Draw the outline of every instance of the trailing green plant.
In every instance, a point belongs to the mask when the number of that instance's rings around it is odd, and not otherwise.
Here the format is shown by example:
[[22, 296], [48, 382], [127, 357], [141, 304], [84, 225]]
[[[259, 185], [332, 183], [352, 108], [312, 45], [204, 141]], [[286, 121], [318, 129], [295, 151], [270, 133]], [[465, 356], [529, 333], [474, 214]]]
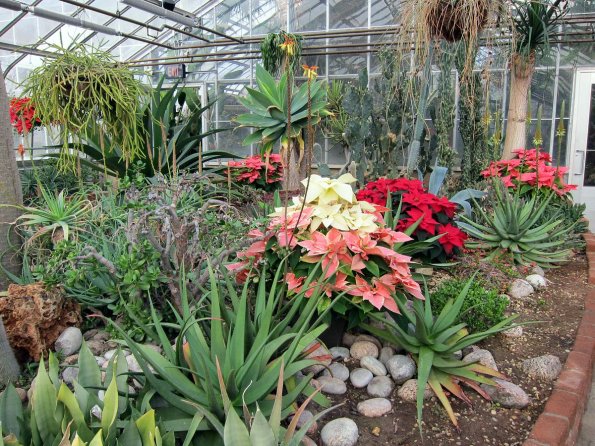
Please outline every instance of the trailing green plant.
[[[505, 319], [505, 311], [509, 302], [507, 298], [499, 293], [497, 289], [487, 288], [479, 281], [474, 281], [469, 288], [457, 322], [463, 322], [471, 332], [479, 332], [487, 330]], [[438, 314], [442, 311], [449, 301], [459, 295], [466, 285], [467, 281], [459, 279], [448, 279], [440, 284], [431, 294], [433, 314]]]
[[[260, 144], [262, 153], [269, 153], [279, 141], [281, 145], [280, 153], [286, 165], [286, 189], [291, 190], [299, 189], [301, 180], [306, 177], [309, 157], [303, 134], [309, 125], [313, 126], [321, 122], [322, 118], [329, 115], [326, 105], [326, 91], [321, 81], [308, 81], [297, 88], [293, 85], [293, 79], [289, 79], [285, 72], [277, 83], [273, 76], [259, 64], [256, 68], [256, 81], [259, 89], [246, 88], [247, 96], [238, 99], [250, 112], [236, 117], [235, 121], [242, 127], [252, 127], [255, 131], [244, 139], [243, 144], [248, 145], [256, 143]], [[289, 89], [291, 97], [287, 97]]]
[[[295, 374], [312, 365], [319, 364], [317, 359], [306, 356], [318, 347], [316, 339], [328, 326], [322, 322], [325, 314], [317, 316], [317, 306], [322, 287], [316, 286], [311, 297], [305, 297], [306, 290], [295, 294], [290, 300], [286, 300], [287, 288], [281, 279], [284, 269], [283, 263], [276, 271], [276, 279], [269, 288], [265, 271], [254, 281], [248, 281], [239, 292], [223, 269], [217, 274], [209, 267], [209, 286], [197, 301], [191, 300], [186, 288], [182, 286], [182, 309], [176, 316], [176, 324], [166, 324], [161, 322], [153, 310], [153, 324], [143, 326], [148, 335], [163, 347], [163, 354], [133, 341], [124, 331], [119, 330], [144, 373], [135, 377], [147, 391], [154, 392], [162, 397], [166, 406], [162, 410], [166, 412], [177, 411], [182, 419], [192, 420], [197, 414], [197, 407], [209, 425], [223, 436], [217, 420], [221, 422], [229, 410], [241, 410], [244, 405], [252, 412], [258, 407], [264, 416], [279, 417], [279, 403], [267, 398], [277, 385], [283, 367], [284, 387], [280, 410], [282, 419], [294, 412], [294, 403], [301, 394], [310, 395], [314, 390], [309, 384], [312, 374], [298, 381]], [[173, 346], [165, 332], [166, 326], [178, 336]], [[329, 402], [320, 394], [313, 397], [317, 403], [325, 405]], [[315, 271], [308, 279], [309, 284], [313, 279]], [[225, 382], [225, 389], [219, 384]]]
[[174, 437], [172, 432], [166, 432], [157, 425], [155, 411], [147, 404], [140, 412], [129, 401], [129, 370], [124, 354], [118, 352], [109, 362], [103, 374], [89, 348], [83, 342], [78, 361], [78, 378], [73, 382], [74, 392], [59, 378], [59, 366], [56, 357], [51, 352], [47, 362], [48, 371], [43, 358], [39, 365], [32, 397], [25, 409], [13, 385], [9, 385], [0, 397], [0, 424], [2, 431], [0, 443], [17, 446], [37, 446], [62, 445], [83, 446], [87, 444], [91, 446], [115, 446], [119, 444], [147, 446], [174, 446]]
[[565, 245], [566, 239], [578, 222], [565, 224], [565, 219], [561, 213], [556, 213], [548, 222], [540, 221], [554, 197], [553, 193], [543, 198], [539, 194], [534, 194], [528, 198], [522, 198], [519, 188], [511, 192], [500, 182], [495, 179], [493, 210], [485, 211], [477, 202], [475, 207], [478, 219], [474, 221], [463, 215], [457, 225], [477, 240], [466, 243], [467, 248], [487, 250], [488, 254], [484, 260], [488, 261], [503, 253], [510, 253], [516, 263], [525, 265], [530, 264], [536, 264], [545, 267], [552, 267], [559, 263], [566, 261], [571, 252]]
[[[462, 384], [468, 386], [489, 401], [489, 396], [478, 384], [497, 385], [492, 378], [507, 379], [504, 375], [495, 370], [477, 363], [467, 363], [454, 358], [455, 353], [469, 346], [510, 328], [512, 323], [516, 319], [516, 315], [507, 318], [486, 330], [478, 333], [469, 333], [464, 322], [457, 322], [474, 279], [472, 277], [456, 298], [449, 300], [439, 314], [432, 313], [431, 298], [427, 292], [425, 300], [414, 300], [411, 306], [404, 298], [397, 297], [396, 301], [401, 314], [391, 313], [392, 321], [381, 315], [374, 316], [384, 323], [383, 330], [365, 323], [362, 327], [372, 334], [395, 345], [399, 345], [412, 356], [417, 365], [417, 388], [416, 397], [418, 425], [421, 433], [424, 394], [428, 384], [444, 407], [453, 425], [458, 428], [458, 422], [447, 395], [446, 391], [471, 406], [471, 399], [463, 392]], [[410, 323], [412, 328], [407, 328]]]
[[[141, 135], [144, 158], [138, 171], [148, 178], [159, 174], [170, 175], [185, 171], [218, 172], [225, 170], [222, 166], [208, 164], [223, 158], [238, 158], [235, 154], [224, 151], [205, 151], [203, 141], [208, 137], [226, 129], [204, 130], [202, 122], [202, 115], [213, 107], [216, 100], [211, 101], [203, 107], [193, 88], [179, 88], [178, 83], [167, 89], [163, 87], [164, 77], [162, 76], [152, 92], [149, 99], [138, 111], [138, 121], [137, 132]], [[93, 125], [85, 134], [81, 142], [69, 145], [70, 149], [82, 151], [88, 159], [80, 160], [82, 164], [92, 167], [108, 175], [125, 177], [133, 165], [126, 157], [118, 140]]]
[[302, 36], [286, 32], [282, 30], [278, 33], [270, 33], [265, 36], [260, 46], [263, 67], [274, 76], [278, 76], [282, 73], [290, 72], [292, 75], [298, 67], [300, 61], [302, 49]]
[[148, 88], [141, 84], [127, 66], [116, 61], [111, 53], [82, 43], [76, 43], [66, 48], [52, 44], [52, 57], [46, 59], [28, 75], [23, 84], [23, 94], [31, 97], [32, 102], [36, 104], [35, 117], [40, 120], [40, 124], [48, 128], [58, 126], [60, 139], [63, 140], [60, 160], [63, 167], [67, 166], [74, 170], [76, 165], [70, 153], [70, 141], [77, 147], [81, 147], [85, 139], [93, 133], [102, 133], [111, 139], [120, 149], [120, 154], [125, 163], [129, 163], [136, 157], [142, 156], [145, 141], [143, 135], [137, 130], [141, 126], [140, 111], [147, 97]]

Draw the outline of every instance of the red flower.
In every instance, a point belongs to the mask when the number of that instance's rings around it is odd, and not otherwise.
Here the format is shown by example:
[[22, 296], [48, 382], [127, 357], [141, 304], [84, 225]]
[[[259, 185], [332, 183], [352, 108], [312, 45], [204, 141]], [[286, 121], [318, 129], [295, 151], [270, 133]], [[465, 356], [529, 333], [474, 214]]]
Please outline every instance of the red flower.
[[441, 238], [438, 240], [448, 255], [452, 254], [455, 247], [458, 248], [463, 248], [465, 240], [467, 239], [467, 234], [462, 231], [458, 228], [449, 224], [439, 226], [438, 230], [438, 234], [443, 234]]

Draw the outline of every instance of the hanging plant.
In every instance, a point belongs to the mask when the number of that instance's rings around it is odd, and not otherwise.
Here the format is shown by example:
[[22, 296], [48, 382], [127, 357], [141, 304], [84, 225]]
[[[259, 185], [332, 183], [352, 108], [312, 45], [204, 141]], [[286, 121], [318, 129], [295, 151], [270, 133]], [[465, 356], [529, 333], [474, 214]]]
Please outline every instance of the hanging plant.
[[282, 30], [278, 33], [271, 33], [267, 34], [261, 43], [261, 55], [264, 68], [274, 76], [278, 76], [282, 73], [286, 72], [286, 64], [289, 64], [289, 72], [293, 74], [299, 65], [302, 49], [302, 36], [285, 32]]
[[41, 65], [32, 71], [23, 84], [24, 92], [36, 106], [35, 111], [35, 118], [39, 120], [40, 124], [49, 128], [57, 127], [63, 145], [60, 160], [61, 167], [75, 167], [70, 154], [69, 144], [82, 147], [83, 141], [93, 134], [102, 133], [118, 146], [127, 165], [136, 157], [144, 154], [144, 137], [141, 131], [141, 108], [148, 91], [127, 67], [117, 62], [110, 53], [94, 47], [77, 44], [68, 48], [54, 46], [55, 58], [45, 59]]

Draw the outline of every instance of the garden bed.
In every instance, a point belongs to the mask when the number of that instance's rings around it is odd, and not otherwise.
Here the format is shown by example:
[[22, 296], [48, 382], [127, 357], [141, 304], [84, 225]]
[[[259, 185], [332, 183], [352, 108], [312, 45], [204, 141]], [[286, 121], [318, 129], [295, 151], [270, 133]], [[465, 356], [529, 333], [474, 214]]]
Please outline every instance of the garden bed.
[[[586, 257], [579, 253], [568, 263], [557, 269], [547, 271], [546, 276], [550, 282], [548, 287], [523, 300], [512, 301], [508, 310], [520, 314], [520, 321], [543, 321], [537, 324], [525, 326], [521, 337], [515, 338], [498, 335], [479, 346], [492, 352], [500, 370], [530, 395], [531, 403], [524, 409], [506, 409], [482, 399], [471, 390], [468, 394], [474, 403], [472, 408], [457, 400], [451, 399], [455, 411], [459, 416], [461, 432], [457, 433], [450, 423], [446, 414], [435, 398], [426, 403], [424, 413], [423, 443], [434, 445], [477, 445], [481, 444], [506, 445], [520, 445], [526, 440], [554, 387], [554, 381], [547, 382], [529, 378], [520, 368], [521, 361], [543, 355], [555, 355], [564, 363], [573, 346], [577, 329], [583, 312], [585, 295], [592, 286], [588, 285], [588, 269]], [[385, 416], [377, 418], [368, 418], [359, 414], [356, 407], [359, 402], [370, 398], [365, 389], [355, 389], [348, 384], [348, 393], [332, 398], [334, 403], [345, 403], [331, 414], [332, 418], [347, 417], [353, 419], [358, 425], [360, 434], [358, 445], [405, 445], [422, 443], [416, 420], [416, 403], [402, 401], [397, 395], [397, 386], [389, 398], [393, 404], [393, 410]], [[358, 360], [350, 359], [345, 363], [350, 370], [358, 366]]]

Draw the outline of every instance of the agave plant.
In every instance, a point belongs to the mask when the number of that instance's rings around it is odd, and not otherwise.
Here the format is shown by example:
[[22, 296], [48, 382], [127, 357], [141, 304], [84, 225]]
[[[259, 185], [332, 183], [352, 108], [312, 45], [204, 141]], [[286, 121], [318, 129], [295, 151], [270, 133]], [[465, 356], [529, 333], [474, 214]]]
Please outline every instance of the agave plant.
[[[253, 133], [244, 139], [243, 144], [248, 145], [255, 143], [261, 144], [263, 152], [270, 152], [275, 144], [280, 140], [282, 153], [286, 154], [289, 160], [288, 177], [286, 188], [290, 190], [300, 189], [299, 183], [306, 175], [306, 162], [308, 158], [305, 153], [305, 145], [302, 131], [307, 128], [309, 121], [313, 125], [318, 124], [322, 118], [330, 114], [326, 109], [326, 92], [321, 81], [311, 81], [303, 84], [298, 88], [292, 85], [288, 86], [287, 74], [282, 75], [278, 83], [262, 66], [258, 65], [256, 69], [256, 80], [259, 90], [246, 87], [247, 96], [238, 100], [251, 112], [237, 116], [235, 120], [242, 127], [250, 127], [256, 129]], [[288, 91], [292, 92], [288, 99]]]
[[61, 240], [69, 240], [71, 234], [81, 231], [91, 208], [91, 203], [82, 194], [76, 194], [67, 198], [62, 190], [57, 196], [48, 191], [41, 183], [39, 186], [42, 199], [39, 206], [17, 206], [24, 213], [18, 217], [16, 223], [21, 229], [25, 229], [32, 232], [31, 236], [27, 239], [29, 244], [39, 237], [49, 233], [54, 244]]
[[500, 183], [496, 182], [494, 187], [495, 201], [493, 209], [489, 214], [476, 203], [476, 209], [481, 218], [481, 222], [476, 222], [465, 216], [461, 216], [458, 225], [470, 235], [478, 240], [465, 244], [470, 248], [484, 249], [491, 251], [485, 260], [489, 260], [500, 254], [508, 252], [512, 255], [515, 262], [525, 265], [533, 263], [545, 267], [552, 267], [557, 263], [566, 261], [571, 251], [564, 248], [567, 236], [578, 222], [566, 223], [563, 215], [559, 214], [545, 223], [541, 217], [547, 211], [553, 194], [543, 199], [537, 193], [527, 200], [521, 197], [518, 191], [510, 192]]
[[128, 393], [128, 367], [124, 355], [118, 352], [112, 359], [105, 370], [105, 379], [102, 379], [102, 372], [89, 348], [83, 342], [78, 361], [78, 378], [74, 382], [74, 393], [59, 377], [59, 366], [55, 356], [50, 352], [47, 371], [43, 359], [40, 363], [35, 381], [35, 386], [28, 407], [24, 408], [20, 398], [11, 384], [0, 396], [0, 424], [2, 431], [0, 438], [0, 445], [13, 446], [86, 446], [115, 446], [119, 444], [147, 446], [174, 446], [173, 433], [162, 434], [155, 421], [155, 411], [149, 408], [143, 414], [129, 406]]
[[[385, 324], [385, 328], [381, 329], [368, 325], [363, 325], [367, 331], [389, 342], [400, 346], [411, 355], [417, 364], [418, 375], [416, 400], [418, 424], [421, 432], [424, 391], [428, 384], [444, 407], [452, 423], [458, 430], [458, 422], [445, 391], [471, 405], [470, 399], [463, 390], [461, 384], [465, 384], [489, 401], [489, 396], [478, 384], [497, 386], [493, 378], [507, 379], [502, 373], [477, 363], [467, 363], [455, 358], [455, 353], [471, 345], [479, 342], [495, 334], [510, 328], [517, 315], [510, 316], [486, 331], [475, 333], [469, 333], [465, 323], [458, 322], [469, 289], [475, 277], [472, 277], [457, 297], [448, 301], [436, 318], [432, 312], [430, 296], [427, 292], [424, 302], [416, 298], [411, 306], [402, 296], [396, 298], [401, 315], [394, 315], [394, 320], [388, 320], [380, 315], [374, 315]], [[409, 326], [405, 330], [402, 325]]]
[[[281, 369], [284, 364], [284, 393], [281, 409], [283, 418], [294, 411], [293, 404], [301, 394], [310, 395], [313, 391], [308, 378], [297, 382], [296, 373], [320, 362], [308, 357], [306, 349], [313, 344], [310, 350], [317, 348], [316, 340], [327, 327], [323, 322], [325, 314], [317, 315], [318, 295], [322, 293], [321, 285], [315, 288], [313, 296], [307, 299], [302, 291], [287, 301], [285, 284], [279, 279], [284, 271], [284, 263], [276, 270], [275, 281], [267, 281], [265, 271], [260, 275], [256, 291], [251, 288], [252, 281], [248, 281], [239, 293], [226, 273], [222, 272], [223, 280], [218, 282], [217, 275], [209, 266], [210, 288], [198, 302], [190, 302], [182, 284], [182, 313], [177, 315], [177, 324], [167, 324], [167, 329], [177, 331], [177, 342], [173, 347], [165, 333], [166, 328], [154, 310], [152, 327], [143, 326], [148, 336], [163, 346], [163, 355], [152, 349], [134, 342], [124, 330], [118, 329], [144, 372], [135, 378], [147, 388], [160, 395], [168, 405], [165, 411], [176, 410], [191, 420], [196, 414], [196, 406], [200, 409], [213, 428], [218, 426], [209, 420], [225, 418], [227, 399], [234, 408], [240, 409], [245, 405], [253, 411], [257, 405], [266, 417], [272, 413], [274, 403], [267, 398], [275, 388]], [[204, 305], [208, 310], [205, 318], [199, 318], [196, 313]], [[329, 402], [321, 395], [316, 395], [315, 402], [326, 406]], [[220, 385], [220, 374], [226, 385], [226, 392]], [[315, 272], [307, 280], [311, 284]]]

